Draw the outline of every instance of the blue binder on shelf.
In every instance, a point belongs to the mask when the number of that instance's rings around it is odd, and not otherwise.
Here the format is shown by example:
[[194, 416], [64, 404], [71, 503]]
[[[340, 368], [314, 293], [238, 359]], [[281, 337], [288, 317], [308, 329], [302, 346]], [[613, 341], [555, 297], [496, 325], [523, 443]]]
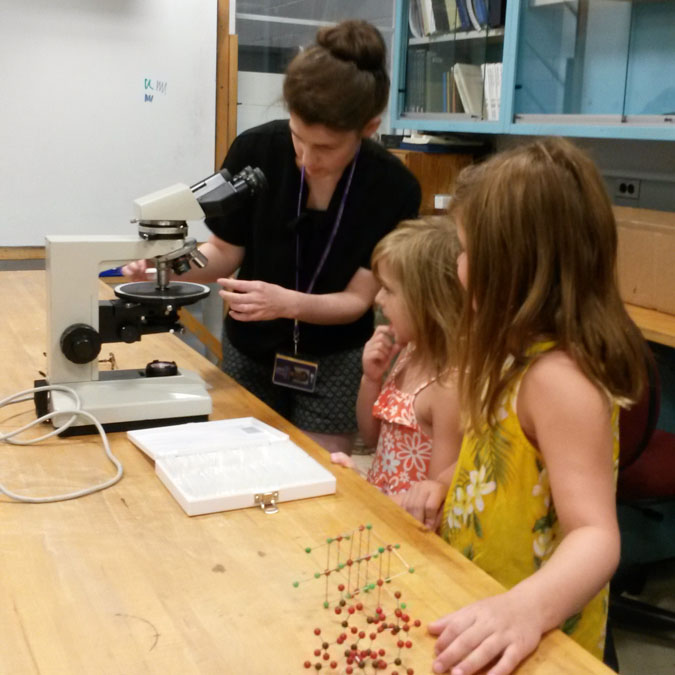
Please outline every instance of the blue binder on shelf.
[[486, 0], [488, 8], [488, 14], [487, 23], [490, 28], [503, 27], [505, 22], [506, 0]]
[[457, 9], [461, 27], [461, 30], [471, 30], [472, 26], [466, 5], [466, 2], [470, 2], [472, 0], [456, 0]]
[[488, 24], [488, 9], [486, 4], [488, 0], [473, 0], [473, 4], [474, 12], [479, 23], [482, 27], [486, 27]]

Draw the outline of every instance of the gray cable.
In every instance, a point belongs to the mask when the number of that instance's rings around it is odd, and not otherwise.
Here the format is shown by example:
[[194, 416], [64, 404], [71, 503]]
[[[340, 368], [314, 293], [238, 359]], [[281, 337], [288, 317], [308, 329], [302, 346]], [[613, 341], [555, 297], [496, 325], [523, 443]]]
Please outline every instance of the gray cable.
[[0, 408], [7, 405], [32, 399], [35, 393], [46, 391], [62, 391], [72, 396], [74, 400], [74, 408], [70, 410], [61, 410], [58, 414], [71, 414], [70, 418], [62, 425], [47, 433], [37, 438], [24, 440], [14, 437], [52, 417], [53, 413], [46, 414], [13, 431], [4, 434], [0, 433], [0, 441], [15, 445], [28, 445], [35, 444], [62, 432], [72, 425], [78, 416], [87, 418], [95, 425], [100, 435], [105, 453], [110, 462], [116, 467], [117, 471], [114, 477], [102, 483], [70, 493], [60, 495], [43, 497], [33, 497], [20, 495], [11, 491], [0, 482], [0, 492], [17, 501], [32, 503], [45, 503], [75, 499], [107, 488], [118, 482], [123, 474], [123, 468], [120, 462], [111, 452], [106, 433], [99, 421], [89, 412], [81, 408], [81, 401], [76, 391], [64, 385], [48, 385], [21, 391], [4, 399], [0, 400]]

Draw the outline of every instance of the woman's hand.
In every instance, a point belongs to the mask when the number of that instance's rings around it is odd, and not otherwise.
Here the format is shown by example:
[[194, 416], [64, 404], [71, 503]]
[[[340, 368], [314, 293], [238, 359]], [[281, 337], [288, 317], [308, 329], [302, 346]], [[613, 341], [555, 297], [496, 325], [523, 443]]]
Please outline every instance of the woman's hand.
[[448, 485], [442, 482], [434, 480], [425, 480], [413, 483], [408, 491], [394, 496], [397, 503], [430, 530], [435, 531], [440, 523], [442, 516], [442, 509], [448, 490]]
[[294, 301], [297, 292], [277, 285], [259, 281], [243, 280], [227, 278], [220, 278], [216, 281], [224, 288], [218, 293], [228, 304], [230, 317], [240, 321], [263, 321], [281, 318], [295, 318]]
[[486, 675], [506, 675], [512, 672], [522, 660], [536, 648], [544, 631], [540, 610], [528, 595], [514, 588], [505, 593], [478, 601], [432, 623], [428, 627], [430, 634], [439, 636], [435, 646], [437, 656], [433, 664], [433, 673], [449, 673], [453, 675], [471, 675], [489, 664], [493, 664]]
[[148, 261], [144, 259], [139, 259], [141, 260], [134, 261], [127, 264], [122, 267], [121, 271], [124, 277], [133, 282], [143, 281], [147, 281], [151, 280], [150, 276], [148, 273]]
[[377, 327], [372, 336], [365, 345], [362, 358], [363, 374], [367, 379], [377, 383], [381, 382], [383, 377], [389, 366], [393, 357], [401, 351], [402, 346], [394, 341], [394, 335], [392, 330], [389, 326], [381, 325]]

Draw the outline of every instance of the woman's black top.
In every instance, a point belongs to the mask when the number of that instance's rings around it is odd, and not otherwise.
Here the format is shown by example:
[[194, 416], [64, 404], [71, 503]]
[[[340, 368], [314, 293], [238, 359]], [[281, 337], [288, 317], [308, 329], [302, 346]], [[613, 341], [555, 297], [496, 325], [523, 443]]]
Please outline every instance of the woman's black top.
[[[300, 171], [296, 165], [288, 120], [279, 120], [245, 131], [235, 139], [222, 166], [234, 175], [247, 166], [259, 167], [265, 175], [269, 186], [267, 192], [249, 199], [241, 207], [221, 218], [206, 218], [206, 224], [214, 234], [228, 243], [246, 248], [239, 274], [239, 279], [260, 280], [294, 289], [296, 284], [296, 230], [300, 235], [299, 290], [304, 292], [317, 266], [335, 221], [350, 167], [346, 169], [335, 190], [326, 212], [305, 209], [307, 186], [303, 190], [301, 216], [297, 217]], [[340, 225], [331, 249], [312, 291], [313, 295], [343, 291], [359, 267], [370, 268], [370, 257], [375, 244], [401, 220], [417, 216], [421, 198], [420, 188], [416, 179], [398, 159], [371, 140], [363, 140]], [[237, 349], [253, 358], [271, 361], [278, 350], [292, 350], [293, 321], [288, 319], [254, 322], [237, 321], [228, 316], [225, 321], [228, 338]], [[363, 345], [373, 332], [373, 316], [370, 310], [353, 323], [327, 326], [300, 322], [300, 352], [306, 355], [320, 356]]]

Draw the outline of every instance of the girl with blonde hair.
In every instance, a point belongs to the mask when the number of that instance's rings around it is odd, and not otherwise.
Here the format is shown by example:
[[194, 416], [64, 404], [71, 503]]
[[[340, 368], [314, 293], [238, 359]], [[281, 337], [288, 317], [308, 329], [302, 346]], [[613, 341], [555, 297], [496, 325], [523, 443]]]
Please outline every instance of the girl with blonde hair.
[[373, 272], [381, 285], [375, 300], [389, 324], [379, 326], [365, 346], [363, 356], [363, 372], [357, 403], [357, 417], [362, 438], [367, 445], [377, 445], [375, 458], [367, 477], [369, 481], [398, 502], [429, 527], [436, 528], [461, 442], [460, 419], [454, 367], [454, 333], [463, 295], [456, 273], [456, 259], [459, 248], [455, 230], [446, 218], [429, 218], [425, 220], [404, 221], [375, 246], [371, 262]]

